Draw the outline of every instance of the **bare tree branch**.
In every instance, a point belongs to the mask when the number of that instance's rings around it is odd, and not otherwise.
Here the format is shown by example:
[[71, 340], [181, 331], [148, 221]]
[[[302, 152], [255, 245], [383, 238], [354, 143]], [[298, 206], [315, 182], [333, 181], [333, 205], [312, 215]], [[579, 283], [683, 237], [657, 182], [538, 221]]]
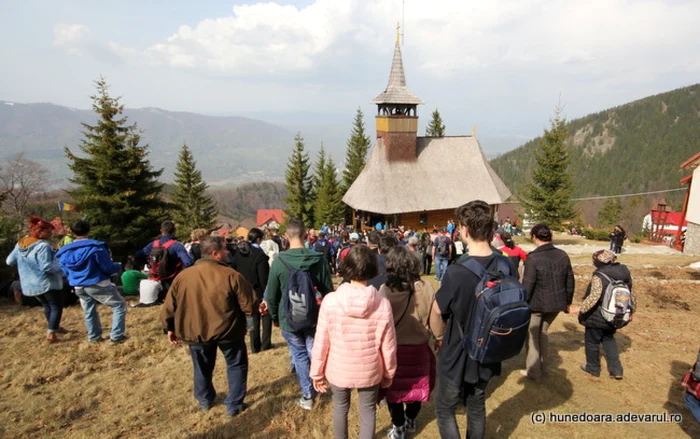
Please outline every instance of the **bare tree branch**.
[[29, 201], [35, 196], [45, 192], [50, 182], [48, 176], [48, 172], [43, 166], [36, 162], [24, 158], [24, 154], [20, 153], [19, 155], [7, 160], [6, 165], [0, 169], [0, 200], [4, 209], [17, 220], [21, 221], [25, 218]]

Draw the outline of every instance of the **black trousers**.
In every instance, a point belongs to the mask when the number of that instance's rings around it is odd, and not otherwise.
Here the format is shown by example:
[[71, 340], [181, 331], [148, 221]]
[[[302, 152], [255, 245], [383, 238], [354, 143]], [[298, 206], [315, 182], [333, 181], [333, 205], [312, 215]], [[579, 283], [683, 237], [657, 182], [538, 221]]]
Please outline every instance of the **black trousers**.
[[[253, 326], [250, 332], [250, 342], [251, 352], [254, 353], [271, 349], [272, 320], [269, 314], [262, 316], [257, 312], [252, 315]], [[261, 334], [261, 325], [262, 327], [262, 337]]]
[[485, 435], [486, 414], [485, 401], [485, 392], [488, 382], [479, 380], [476, 384], [462, 383], [462, 387], [454, 387], [442, 377], [438, 377], [437, 382], [435, 405], [437, 423], [441, 438], [461, 438], [455, 416], [458, 405], [463, 403], [467, 407], [467, 439], [483, 439]]
[[608, 370], [610, 375], [619, 376], [623, 376], [623, 368], [619, 358], [619, 354], [617, 344], [614, 336], [616, 331], [614, 328], [604, 329], [585, 327], [585, 336], [586, 368], [588, 372], [594, 375], [599, 375], [601, 371], [600, 353], [599, 347], [602, 343], [606, 358]]
[[421, 402], [411, 402], [406, 404], [402, 403], [388, 403], [388, 407], [392, 421], [392, 424], [399, 427], [404, 425], [407, 418], [412, 419], [416, 419], [421, 409]]
[[423, 274], [425, 275], [429, 275], [431, 274], [432, 262], [432, 255], [428, 253], [426, 253], [423, 257]]

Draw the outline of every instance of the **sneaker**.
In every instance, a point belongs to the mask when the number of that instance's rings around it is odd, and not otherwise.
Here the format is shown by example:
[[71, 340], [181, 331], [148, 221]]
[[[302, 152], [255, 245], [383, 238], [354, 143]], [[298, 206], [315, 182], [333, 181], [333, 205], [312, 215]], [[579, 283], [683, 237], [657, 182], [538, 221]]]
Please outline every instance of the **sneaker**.
[[611, 379], [620, 380], [624, 379], [622, 375], [617, 375], [611, 374], [609, 375]]
[[406, 418], [405, 423], [405, 428], [406, 432], [415, 433], [417, 429], [416, 423], [416, 419]]
[[399, 426], [393, 425], [391, 429], [388, 431], [387, 438], [390, 439], [405, 439], [406, 435], [406, 433], [405, 426]]
[[586, 373], [596, 378], [600, 376], [600, 374], [595, 374], [591, 372], [587, 369], [587, 365], [580, 365], [580, 369]]
[[96, 339], [90, 339], [87, 341], [91, 344], [95, 344], [103, 342], [105, 339], [101, 337], [100, 337]]
[[116, 339], [112, 339], [110, 340], [112, 344], [120, 344], [128, 340], [128, 336], [123, 335], [123, 336], [120, 337]]
[[201, 403], [199, 404], [200, 408], [201, 411], [205, 411], [205, 412], [210, 410], [214, 404], [214, 403], [213, 399], [212, 401], [208, 401], [205, 403]]
[[309, 411], [313, 409], [313, 399], [309, 398], [309, 399], [302, 397], [296, 401], [296, 404], [303, 409]]

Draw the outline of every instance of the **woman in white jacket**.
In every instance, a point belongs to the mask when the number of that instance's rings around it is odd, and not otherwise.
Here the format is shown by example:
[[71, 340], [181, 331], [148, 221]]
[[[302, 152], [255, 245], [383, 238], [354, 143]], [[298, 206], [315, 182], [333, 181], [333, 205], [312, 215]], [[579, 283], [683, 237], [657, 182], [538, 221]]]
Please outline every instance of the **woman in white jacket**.
[[272, 231], [269, 228], [266, 232], [266, 238], [260, 245], [261, 248], [265, 253], [268, 257], [269, 261], [269, 265], [271, 266], [275, 259], [279, 256], [280, 250], [278, 244], [272, 239], [274, 235]]

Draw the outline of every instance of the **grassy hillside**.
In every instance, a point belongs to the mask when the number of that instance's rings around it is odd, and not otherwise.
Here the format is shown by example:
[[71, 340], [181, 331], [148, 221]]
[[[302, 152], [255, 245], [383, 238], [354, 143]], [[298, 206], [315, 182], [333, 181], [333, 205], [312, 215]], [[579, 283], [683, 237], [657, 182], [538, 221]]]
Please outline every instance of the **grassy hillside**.
[[284, 184], [280, 182], [263, 182], [246, 184], [230, 189], [213, 189], [209, 192], [215, 200], [220, 214], [240, 222], [252, 219], [254, 220], [259, 209], [283, 209], [287, 207], [283, 200], [287, 193]]
[[[568, 122], [569, 136], [568, 140], [575, 186], [575, 196], [596, 195], [607, 195], [668, 189], [680, 187], [679, 179], [684, 175], [678, 165], [700, 150], [700, 84], [653, 96]], [[540, 138], [536, 138], [516, 149], [492, 160], [490, 164], [512, 191], [517, 194], [530, 174], [534, 161], [533, 151], [539, 146]]]

